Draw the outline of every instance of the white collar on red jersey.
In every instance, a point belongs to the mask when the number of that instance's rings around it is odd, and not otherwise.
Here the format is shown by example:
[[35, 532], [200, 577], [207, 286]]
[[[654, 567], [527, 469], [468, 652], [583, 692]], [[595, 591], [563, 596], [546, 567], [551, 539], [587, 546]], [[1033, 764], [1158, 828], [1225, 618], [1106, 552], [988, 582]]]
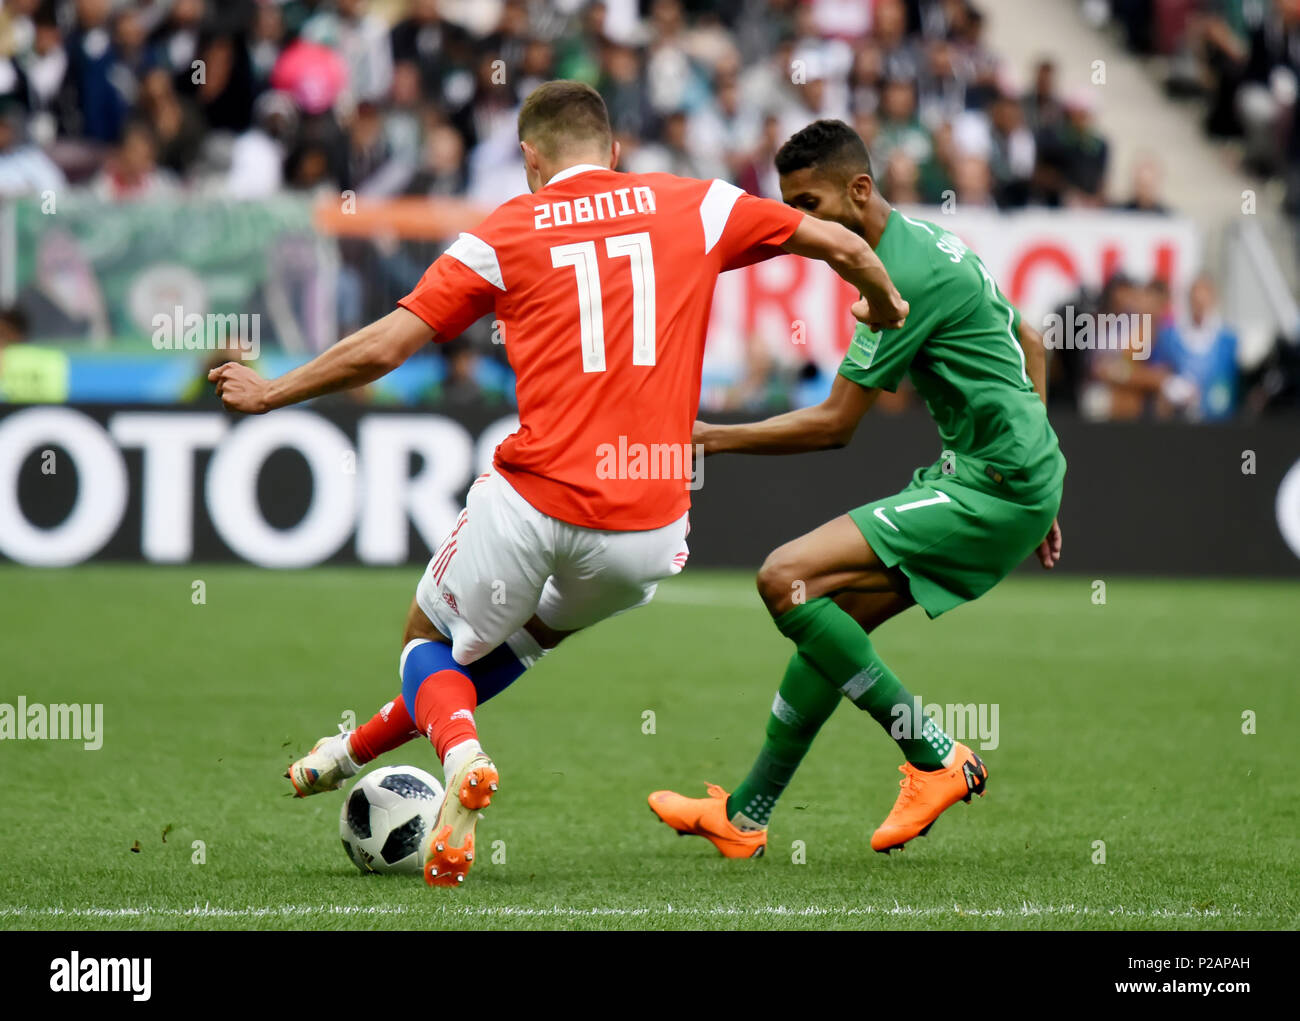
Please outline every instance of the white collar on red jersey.
[[595, 170], [608, 170], [609, 168], [591, 164], [577, 164], [564, 169], [552, 176], [547, 183], [547, 185], [553, 184], [585, 172]]

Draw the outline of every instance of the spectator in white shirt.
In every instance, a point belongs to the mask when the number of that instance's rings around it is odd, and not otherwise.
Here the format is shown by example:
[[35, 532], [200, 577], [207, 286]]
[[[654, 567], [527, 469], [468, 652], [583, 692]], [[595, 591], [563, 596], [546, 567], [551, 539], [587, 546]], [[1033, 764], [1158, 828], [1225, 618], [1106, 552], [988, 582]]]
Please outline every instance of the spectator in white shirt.
[[25, 139], [25, 120], [20, 106], [11, 102], [0, 113], [0, 197], [12, 197], [59, 190], [67, 184], [62, 170], [39, 148]]

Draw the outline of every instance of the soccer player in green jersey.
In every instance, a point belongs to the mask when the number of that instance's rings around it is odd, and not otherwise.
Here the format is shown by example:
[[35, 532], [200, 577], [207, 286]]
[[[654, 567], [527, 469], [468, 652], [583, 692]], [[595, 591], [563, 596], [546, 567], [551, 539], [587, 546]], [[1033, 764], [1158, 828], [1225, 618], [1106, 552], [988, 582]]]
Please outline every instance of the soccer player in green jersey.
[[894, 210], [875, 188], [867, 148], [847, 124], [824, 119], [790, 137], [775, 158], [785, 202], [814, 216], [842, 224], [868, 240], [911, 310], [901, 329], [878, 331], [858, 326], [828, 397], [822, 404], [745, 425], [696, 425], [694, 439], [708, 453], [784, 454], [843, 447], [882, 389], [892, 392], [908, 374], [937, 424], [944, 451], [934, 464], [917, 470], [901, 492], [850, 511], [771, 552], [758, 574], [757, 587], [778, 628], [796, 647], [774, 700], [763, 746], [751, 771], [732, 794], [713, 784], [703, 800], [659, 790], [650, 796], [651, 809], [677, 831], [705, 836], [727, 857], [757, 857], [764, 852], [769, 815], [819, 730], [844, 696], [870, 715], [896, 740], [905, 759], [897, 802], [870, 842], [875, 851], [890, 851], [925, 833], [948, 806], [984, 792], [988, 771], [981, 759], [923, 714], [912, 715], [917, 702], [877, 652], [870, 636], [880, 625], [917, 603], [933, 618], [986, 592], [1035, 550], [1044, 569], [1055, 566], [1062, 551], [1057, 515], [1066, 465], [1045, 410], [1045, 354], [1041, 337], [1006, 299], [976, 254], [948, 230]]

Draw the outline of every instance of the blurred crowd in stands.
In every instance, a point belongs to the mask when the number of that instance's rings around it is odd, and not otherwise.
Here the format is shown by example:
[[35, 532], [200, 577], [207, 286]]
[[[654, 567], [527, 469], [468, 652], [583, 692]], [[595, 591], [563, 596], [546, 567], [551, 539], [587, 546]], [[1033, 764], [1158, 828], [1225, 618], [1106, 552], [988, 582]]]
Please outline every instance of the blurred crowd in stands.
[[[243, 198], [318, 187], [367, 195], [466, 195], [494, 205], [519, 186], [513, 119], [520, 97], [553, 76], [587, 80], [605, 95], [628, 169], [734, 179], [755, 193], [777, 194], [771, 156], [785, 138], [813, 119], [832, 116], [852, 122], [869, 145], [881, 184], [895, 202], [939, 202], [950, 193], [962, 205], [1104, 205], [1108, 146], [1097, 128], [1089, 91], [1059, 94], [1053, 65], [1039, 64], [1026, 85], [984, 46], [982, 14], [965, 0], [595, 0], [413, 0], [383, 4], [382, 0], [229, 0], [7, 0], [0, 30], [0, 94], [6, 107], [0, 193], [40, 189], [72, 180], [112, 198], [149, 196], [184, 188]], [[1147, 166], [1121, 205], [1160, 210], [1158, 168]]]
[[[1300, 103], [1296, 103], [1300, 82], [1300, 0], [1110, 0], [1109, 6], [1131, 51], [1159, 62], [1166, 90], [1174, 97], [1198, 102], [1205, 131], [1219, 139], [1240, 139], [1245, 167], [1260, 175], [1281, 178], [1287, 187], [1287, 211], [1300, 216]], [[1083, 2], [1100, 16], [1107, 5]]]
[[[979, 6], [964, 0], [206, 0], [6, 0], [0, 19], [0, 197], [82, 184], [111, 201], [187, 193], [245, 199], [290, 192], [463, 197], [490, 207], [525, 189], [514, 130], [517, 105], [534, 85], [556, 76], [590, 81], [606, 99], [627, 170], [726, 178], [759, 195], [778, 196], [772, 155], [786, 137], [813, 119], [832, 116], [852, 123], [868, 144], [879, 184], [890, 201], [1013, 209], [1025, 206], [1115, 208], [1164, 213], [1161, 164], [1141, 160], [1130, 182], [1111, 181], [1108, 147], [1088, 91], [1061, 93], [1053, 64], [989, 52]], [[1296, 66], [1295, 2], [1111, 0], [1135, 47], [1172, 55], [1171, 83], [1196, 81], [1210, 99], [1210, 129], [1260, 135], [1251, 156], [1281, 174], [1300, 140], [1260, 126], [1281, 119], [1285, 100], [1277, 69]], [[1109, 418], [1164, 414], [1220, 418], [1241, 405], [1232, 331], [1218, 320], [1208, 279], [1176, 310], [1160, 287], [1116, 278], [1091, 303], [1155, 308], [1161, 333], [1151, 365], [1120, 378], [1101, 365], [1054, 364], [1061, 401]], [[429, 252], [407, 245], [349, 239], [341, 243], [340, 328], [345, 332], [388, 310], [423, 271]], [[758, 350], [742, 379], [717, 399], [726, 408], [766, 410], [814, 396], [825, 383], [814, 366], [781, 366]], [[438, 399], [475, 396], [476, 360], [501, 355], [477, 332], [450, 352]], [[1175, 7], [1187, 15], [1170, 35], [1162, 19]]]

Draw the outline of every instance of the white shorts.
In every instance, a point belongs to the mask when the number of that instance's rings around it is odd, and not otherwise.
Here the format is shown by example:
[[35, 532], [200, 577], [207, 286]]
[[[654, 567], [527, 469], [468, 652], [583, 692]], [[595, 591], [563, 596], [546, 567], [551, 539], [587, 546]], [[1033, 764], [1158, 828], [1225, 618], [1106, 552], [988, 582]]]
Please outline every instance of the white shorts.
[[651, 601], [659, 580], [681, 572], [687, 560], [688, 515], [658, 529], [639, 531], [608, 531], [583, 528], [552, 518], [533, 507], [494, 470], [477, 478], [454, 528], [434, 554], [417, 587], [416, 601], [431, 622], [452, 640], [453, 659], [465, 666], [498, 647], [535, 615], [548, 627], [562, 631], [576, 630]]

